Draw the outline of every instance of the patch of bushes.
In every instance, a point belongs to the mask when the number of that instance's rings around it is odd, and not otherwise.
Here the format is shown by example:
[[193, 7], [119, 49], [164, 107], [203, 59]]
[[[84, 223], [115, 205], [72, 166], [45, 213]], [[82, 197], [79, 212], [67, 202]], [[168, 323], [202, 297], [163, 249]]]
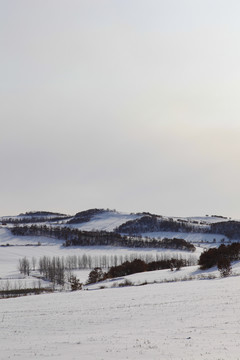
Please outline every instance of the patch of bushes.
[[126, 279], [125, 280], [125, 281], [121, 283], [120, 282], [118, 286], [120, 287], [133, 286], [133, 283], [130, 281]]
[[240, 243], [234, 243], [230, 245], [226, 245], [222, 244], [219, 248], [212, 248], [208, 250], [203, 252], [200, 256], [199, 260], [199, 264], [201, 269], [204, 270], [208, 269], [214, 266], [218, 266], [219, 271], [220, 270], [225, 267], [225, 268], [229, 267], [229, 264], [233, 261], [240, 260]]

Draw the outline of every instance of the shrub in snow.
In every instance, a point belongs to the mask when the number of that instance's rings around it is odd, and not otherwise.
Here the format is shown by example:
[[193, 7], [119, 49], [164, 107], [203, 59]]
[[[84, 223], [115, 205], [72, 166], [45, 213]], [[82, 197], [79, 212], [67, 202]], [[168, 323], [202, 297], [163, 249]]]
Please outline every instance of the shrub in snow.
[[80, 281], [77, 277], [72, 275], [70, 278], [70, 282], [71, 288], [72, 291], [81, 290], [82, 288], [82, 283], [80, 283]]
[[99, 267], [97, 267], [93, 269], [89, 274], [88, 281], [87, 279], [87, 284], [90, 284], [95, 283], [101, 281], [105, 279], [105, 273], [103, 273], [102, 269]]
[[221, 277], [226, 277], [230, 275], [231, 275], [232, 271], [231, 263], [229, 259], [230, 258], [222, 257], [218, 259], [218, 264], [217, 262], [218, 269], [220, 273]]

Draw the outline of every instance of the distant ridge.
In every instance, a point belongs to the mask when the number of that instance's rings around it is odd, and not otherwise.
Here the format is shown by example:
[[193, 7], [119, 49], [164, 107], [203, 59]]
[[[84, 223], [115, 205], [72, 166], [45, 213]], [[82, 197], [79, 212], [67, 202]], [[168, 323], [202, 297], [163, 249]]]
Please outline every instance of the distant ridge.
[[28, 212], [19, 214], [19, 216], [42, 216], [40, 217], [49, 216], [68, 216], [65, 214], [60, 213], [56, 212], [44, 211], [32, 211]]
[[110, 212], [115, 212], [112, 210], [108, 210], [110, 209], [104, 210], [106, 209], [101, 209], [93, 208], [95, 209], [91, 209], [83, 211], [76, 213], [74, 217], [66, 223], [69, 224], [79, 224], [83, 223], [88, 222], [96, 215], [105, 213]]

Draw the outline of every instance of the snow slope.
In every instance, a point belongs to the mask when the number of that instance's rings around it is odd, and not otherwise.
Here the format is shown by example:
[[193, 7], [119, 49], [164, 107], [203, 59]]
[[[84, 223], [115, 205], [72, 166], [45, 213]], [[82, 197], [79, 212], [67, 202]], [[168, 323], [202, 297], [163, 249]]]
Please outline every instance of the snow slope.
[[54, 238], [39, 236], [13, 236], [10, 230], [6, 228], [0, 227], [0, 246], [3, 245], [12, 245], [10, 246], [16, 245], [20, 246], [32, 244], [30, 245], [39, 245], [37, 244], [46, 245], [51, 245], [62, 244], [64, 240], [59, 240]]
[[157, 284], [135, 287], [115, 288], [92, 291], [83, 291], [68, 293], [60, 293], [1, 300], [0, 315], [1, 329], [0, 333], [1, 353], [1, 359], [11, 359], [16, 358], [20, 360], [44, 359], [73, 360], [77, 359], [92, 360], [120, 360], [127, 359], [136, 360], [140, 359], [163, 360], [218, 360], [222, 359], [235, 360], [240, 359], [239, 342], [240, 314], [240, 284], [239, 277], [231, 277], [224, 279], [195, 281]]
[[[240, 314], [240, 283], [238, 274], [240, 274], [240, 264], [236, 262], [233, 266], [233, 276], [226, 279], [220, 279], [216, 267], [202, 272], [197, 266], [184, 268], [179, 271], [165, 270], [141, 273], [107, 281], [89, 286], [84, 286], [85, 290], [77, 292], [65, 292], [0, 300], [0, 340], [1, 348], [0, 359], [60, 359], [109, 360], [136, 359], [196, 360], [200, 359], [213, 360], [227, 359], [232, 360], [240, 359], [239, 342]], [[33, 256], [37, 259], [41, 256], [63, 256], [83, 254], [106, 255], [146, 253], [154, 256], [157, 252], [175, 255], [173, 250], [130, 249], [107, 247], [82, 247], [64, 248], [61, 241], [47, 238], [15, 237], [5, 228], [0, 228], [0, 245], [10, 245], [0, 247], [0, 286], [9, 281], [23, 287], [31, 286], [36, 279], [29, 277], [22, 279], [17, 269], [18, 260], [25, 256], [30, 260]], [[89, 270], [73, 271], [82, 281], [86, 281]], [[144, 286], [117, 287], [127, 280], [136, 285], [151, 283]], [[198, 248], [196, 253], [176, 252], [198, 257], [202, 249]], [[218, 277], [212, 280], [201, 280], [199, 279]], [[36, 246], [39, 240], [43, 245]], [[32, 246], [23, 246], [30, 243]], [[184, 281], [191, 278], [195, 280]]]
[[134, 220], [142, 216], [140, 216], [140, 215], [116, 212], [117, 211], [106, 211], [104, 212], [93, 216], [89, 222], [87, 222], [80, 224], [67, 224], [68, 227], [79, 228], [77, 229], [89, 231], [94, 230], [112, 231], [117, 227], [130, 220]]
[[205, 247], [209, 243], [215, 243], [219, 245], [223, 241], [225, 242], [223, 243], [229, 242], [229, 238], [226, 236], [222, 234], [206, 233], [198, 233], [176, 232], [164, 231], [160, 231], [158, 232], [153, 232], [141, 233], [142, 237], [146, 237], [147, 236], [151, 238], [163, 239], [165, 238], [174, 239], [172, 238], [183, 239], [194, 244], [199, 244], [203, 243]]

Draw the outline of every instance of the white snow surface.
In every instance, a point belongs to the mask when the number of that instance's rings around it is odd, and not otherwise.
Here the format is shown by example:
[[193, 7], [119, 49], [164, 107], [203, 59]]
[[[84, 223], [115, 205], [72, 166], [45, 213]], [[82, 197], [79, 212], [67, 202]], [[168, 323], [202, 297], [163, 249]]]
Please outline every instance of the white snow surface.
[[[72, 292], [65, 291], [49, 294], [36, 295], [0, 300], [0, 340], [1, 348], [0, 359], [62, 359], [106, 360], [139, 359], [194, 360], [203, 359], [207, 360], [240, 359], [239, 342], [240, 316], [240, 277], [240, 265], [237, 261], [233, 266], [233, 275], [225, 279], [220, 278], [216, 267], [203, 272], [196, 266], [183, 268], [179, 271], [164, 270], [135, 274], [102, 282], [92, 285], [85, 285], [82, 291]], [[33, 276], [23, 277], [17, 270], [18, 260], [25, 256], [30, 260], [33, 256], [37, 259], [42, 256], [63, 256], [83, 254], [99, 255], [100, 254], [111, 255], [143, 252], [154, 255], [158, 252], [168, 253], [173, 256], [176, 252], [170, 250], [130, 249], [107, 247], [80, 247], [64, 248], [61, 241], [47, 238], [15, 237], [5, 228], [0, 228], [0, 245], [10, 244], [0, 248], [0, 286], [4, 288], [7, 282], [15, 283], [17, 287], [32, 286], [37, 280]], [[74, 272], [82, 282], [86, 281], [90, 270], [78, 270]], [[196, 253], [177, 252], [182, 255], [199, 256], [202, 250], [198, 247]], [[118, 287], [126, 281], [136, 286]], [[48, 282], [43, 282], [40, 286], [47, 286]], [[42, 246], [34, 246], [40, 241]], [[32, 246], [21, 246], [24, 244], [32, 244]]]
[[68, 227], [73, 227], [82, 230], [90, 231], [93, 230], [113, 231], [116, 227], [118, 227], [124, 223], [131, 220], [134, 220], [141, 217], [140, 215], [126, 213], [122, 213], [113, 211], [106, 211], [104, 212], [93, 216], [90, 221], [85, 223], [79, 224], [67, 224]]
[[232, 277], [224, 279], [190, 281], [171, 283], [155, 284], [136, 287], [114, 288], [100, 290], [59, 293], [1, 300], [0, 315], [1, 329], [0, 333], [1, 353], [1, 359], [49, 359], [120, 360], [127, 359], [136, 360], [140, 359], [189, 360], [217, 360], [221, 359], [236, 360], [240, 358], [239, 343], [240, 311], [240, 284], [239, 277]]
[[[192, 253], [185, 251], [179, 251], [168, 249], [131, 248], [127, 248], [106, 246], [63, 247], [62, 244], [63, 241], [46, 237], [18, 236], [13, 236], [10, 230], [6, 228], [0, 228], [0, 245], [4, 245], [6, 246], [0, 246], [0, 288], [4, 280], [10, 281], [14, 284], [20, 278], [22, 282], [26, 282], [26, 278], [20, 275], [18, 269], [19, 260], [25, 257], [31, 262], [33, 257], [38, 261], [42, 256], [55, 257], [64, 257], [76, 255], [82, 256], [84, 254], [96, 257], [105, 255], [109, 257], [114, 255], [125, 257], [125, 256], [137, 258], [143, 255], [152, 256], [154, 261], [157, 254], [167, 255], [170, 257], [178, 257], [187, 258], [191, 257], [197, 260], [202, 250], [201, 248], [197, 248], [196, 252]], [[90, 270], [74, 271], [83, 283], [87, 280]], [[36, 282], [36, 278], [32, 278], [32, 282]], [[41, 246], [37, 246], [40, 242]]]

